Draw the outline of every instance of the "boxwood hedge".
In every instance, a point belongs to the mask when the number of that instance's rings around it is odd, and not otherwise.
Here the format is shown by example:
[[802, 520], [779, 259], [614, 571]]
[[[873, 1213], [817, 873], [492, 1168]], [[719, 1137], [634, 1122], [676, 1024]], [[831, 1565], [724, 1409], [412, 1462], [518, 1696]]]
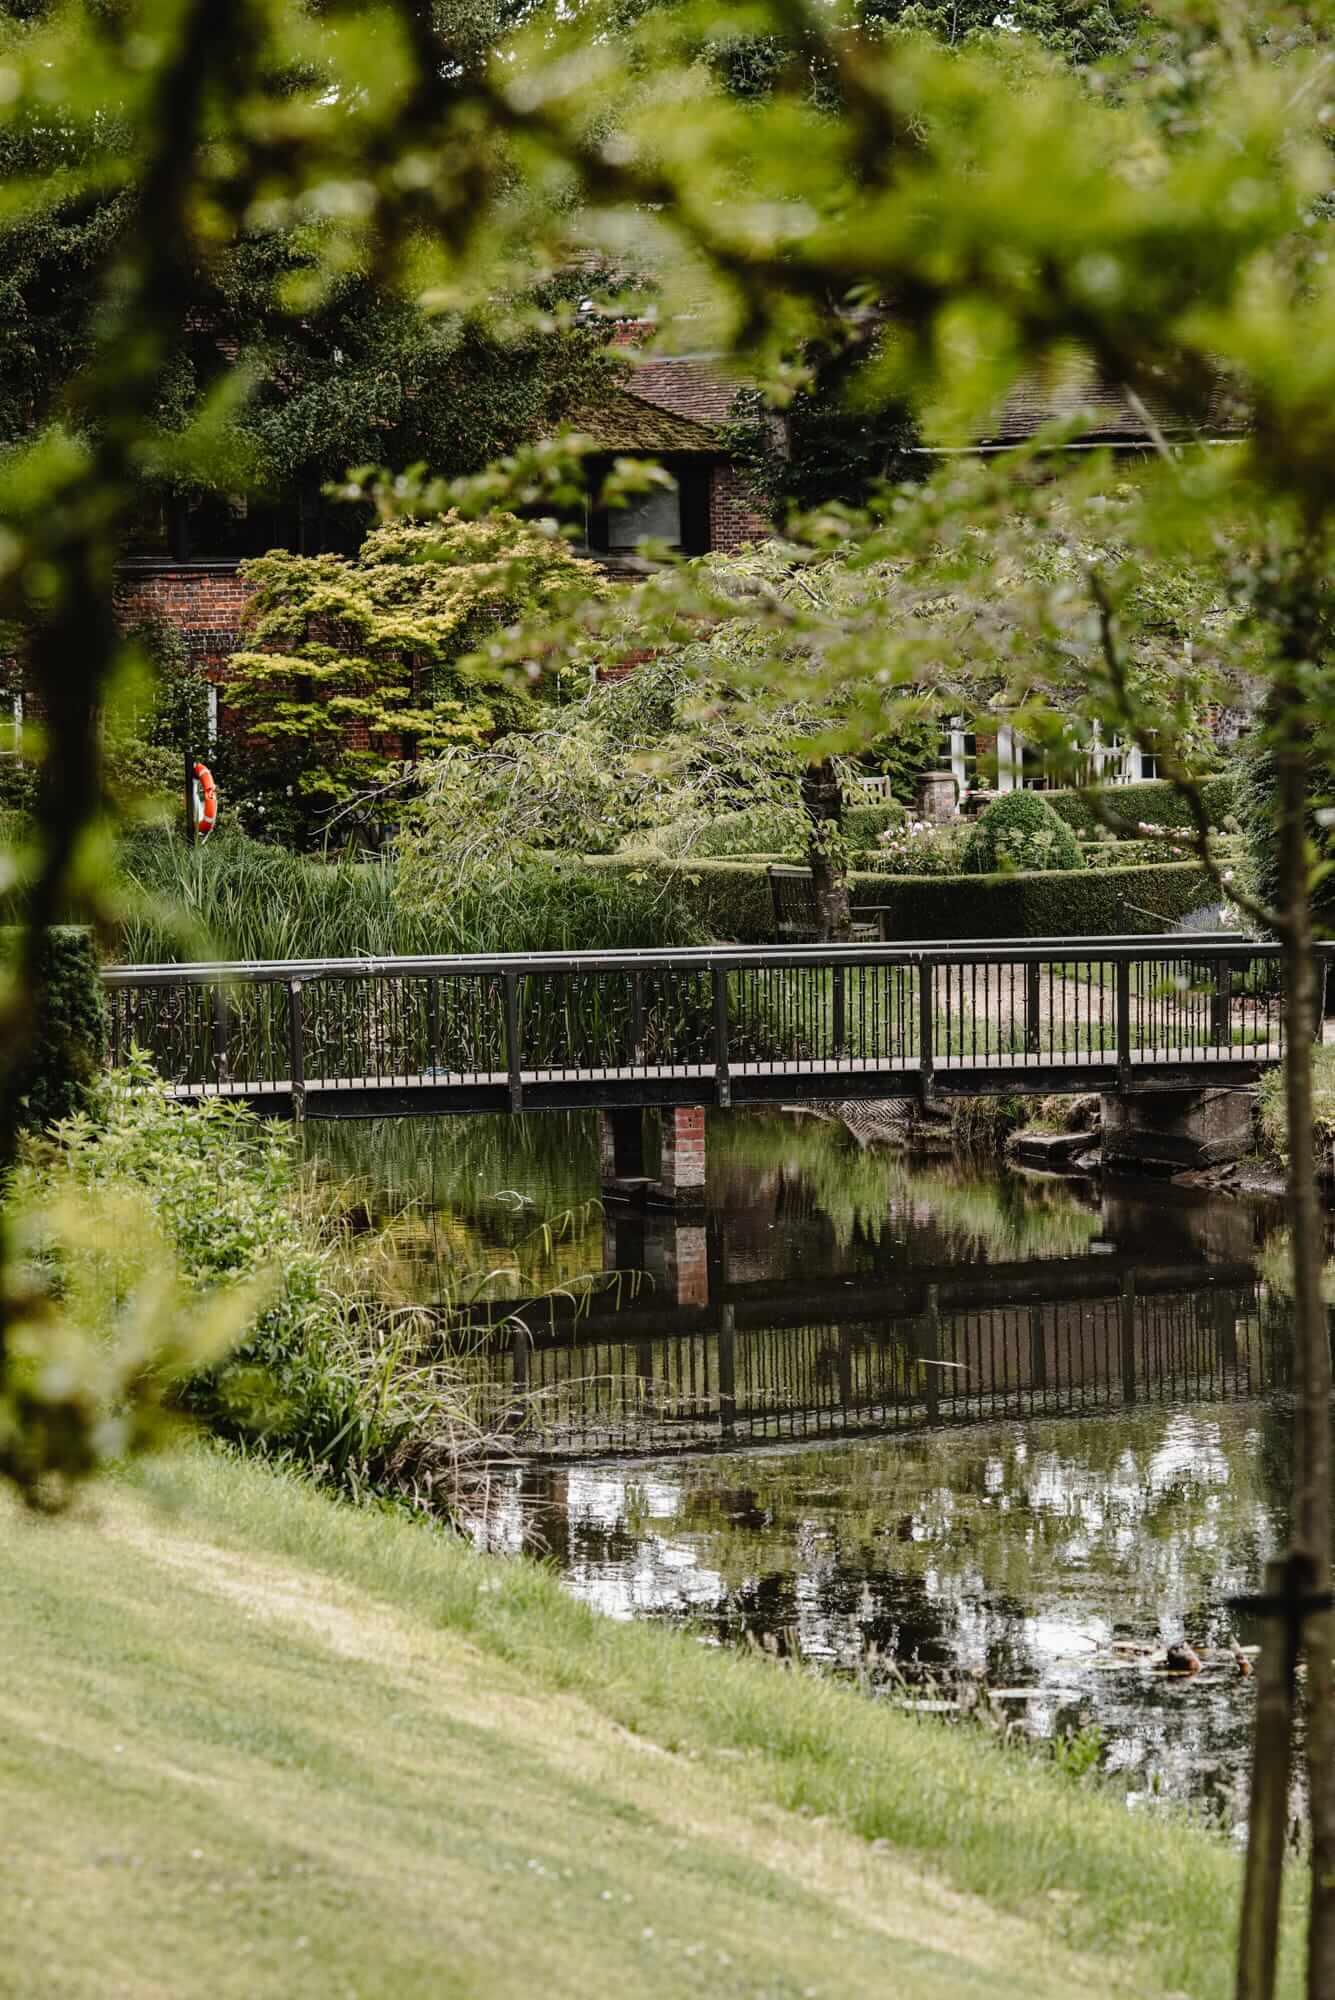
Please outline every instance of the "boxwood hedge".
[[[1148, 780], [1140, 783], [1110, 787], [1101, 794], [1101, 804], [1112, 817], [1115, 831], [1134, 835], [1139, 823], [1186, 829], [1192, 824], [1187, 805], [1172, 784], [1165, 780]], [[1096, 811], [1088, 792], [1053, 790], [1040, 795], [1076, 832], [1093, 833], [1108, 823]], [[1219, 828], [1235, 808], [1236, 775], [1231, 772], [1201, 780], [1199, 790], [1212, 827]]]
[[1015, 791], [997, 798], [987, 807], [971, 829], [963, 854], [963, 868], [971, 873], [997, 872], [1002, 867], [1024, 871], [1072, 870], [1083, 867], [1084, 859], [1074, 830], [1045, 801], [1042, 794], [1030, 791]]
[[[1160, 929], [1212, 900], [1211, 883], [1199, 864], [1186, 862], [1103, 869], [961, 877], [894, 877], [857, 871], [848, 878], [854, 910], [884, 906], [890, 939], [925, 940], [1145, 933]], [[715, 860], [669, 861], [657, 854], [589, 858], [585, 865], [672, 884], [713, 939], [763, 944], [774, 939], [774, 921], [766, 866], [763, 861]], [[664, 936], [663, 943], [694, 941]]]
[[890, 939], [950, 939], [1104, 935], [1154, 932], [1212, 901], [1212, 884], [1200, 864], [1183, 862], [1118, 868], [1033, 872], [942, 878], [888, 878], [863, 875], [852, 878], [854, 909], [874, 904], [887, 906], [887, 929]]
[[905, 825], [908, 817], [904, 807], [896, 801], [884, 801], [872, 804], [845, 806], [842, 823], [844, 835], [850, 850], [874, 846], [882, 832]]

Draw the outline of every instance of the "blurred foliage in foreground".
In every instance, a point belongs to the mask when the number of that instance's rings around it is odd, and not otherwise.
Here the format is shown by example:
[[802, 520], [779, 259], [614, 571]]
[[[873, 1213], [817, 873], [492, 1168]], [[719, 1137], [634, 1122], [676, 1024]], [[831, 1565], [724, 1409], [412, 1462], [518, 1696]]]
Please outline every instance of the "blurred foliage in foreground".
[[[132, 0], [130, 5], [11, 10], [3, 25], [0, 143], [8, 150], [7, 216], [62, 232], [116, 200], [132, 220], [83, 240], [87, 317], [62, 351], [58, 397], [32, 389], [35, 431], [0, 463], [0, 617], [23, 632], [26, 671], [41, 698], [33, 838], [6, 863], [25, 927], [0, 1034], [0, 1174], [12, 1164], [20, 1088], [42, 1002], [41, 937], [57, 915], [109, 922], [112, 866], [96, 717], [128, 664], [111, 609], [114, 564], [148, 483], [246, 493], [256, 480], [246, 436], [264, 402], [244, 364], [181, 396], [182, 307], [251, 257], [275, 342], [323, 328], [334, 380], [340, 309], [352, 281], [446, 321], [496, 299], [532, 295], [558, 271], [654, 270], [663, 321], [689, 307], [693, 342], [747, 358], [779, 403], [803, 386], [802, 354], [864, 312], [885, 329], [859, 381], [869, 403], [912, 402], [929, 445], [973, 436], [1021, 365], [1064, 367], [1073, 344], [1156, 411], [1172, 407], [1179, 445], [1119, 487], [1097, 454], [941, 463], [925, 487], [889, 492], [862, 518], [829, 506], [798, 522], [782, 579], [755, 567], [740, 591], [709, 571], [665, 565], [637, 592], [633, 613], [646, 641], [740, 631], [728, 659], [747, 698], [809, 703], [824, 732], [812, 752], [856, 750], [923, 716], [944, 663], [955, 708], [1019, 695], [1025, 737], [1075, 762], [1094, 723], [1166, 744], [1169, 775], [1189, 779], [1190, 719], [1238, 663], [1275, 680], [1279, 718], [1300, 713], [1317, 769], [1330, 762], [1325, 596], [1335, 417], [1326, 18], [1318, 8], [1251, 9], [1244, 26], [1201, 10], [1137, 43], [1133, 13], [1111, 11], [1091, 47], [1069, 46], [1069, 9], [1024, 13], [1062, 52], [1002, 27], [936, 42], [880, 10], [875, 34], [814, 5], [632, 7], [609, 34], [605, 8], [483, 10], [402, 0], [306, 9], [288, 0]], [[481, 514], [503, 504], [535, 517], [577, 505], [579, 450], [536, 443], [472, 482], [449, 479], [450, 463], [349, 480], [344, 491], [384, 517]], [[594, 602], [542, 634], [519, 620], [482, 649], [497, 686], [529, 685], [577, 626], [594, 645], [605, 613]], [[1247, 442], [1204, 453], [1222, 387], [1249, 413]], [[800, 571], [839, 551], [849, 583], [808, 601]], [[756, 90], [737, 87], [742, 68], [768, 35], [782, 54]], [[856, 581], [888, 562], [903, 615]], [[411, 424], [386, 432], [389, 449], [414, 450]]]

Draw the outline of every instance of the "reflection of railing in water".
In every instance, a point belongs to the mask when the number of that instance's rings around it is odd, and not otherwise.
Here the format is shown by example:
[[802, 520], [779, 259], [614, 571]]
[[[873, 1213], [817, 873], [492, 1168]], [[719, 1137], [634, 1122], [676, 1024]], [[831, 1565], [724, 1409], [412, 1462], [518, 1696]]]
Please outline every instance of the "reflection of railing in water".
[[1196, 1288], [1141, 1297], [1130, 1280], [1112, 1297], [943, 1312], [932, 1305], [916, 1316], [739, 1330], [724, 1306], [717, 1332], [535, 1347], [518, 1331], [507, 1352], [490, 1357], [491, 1380], [515, 1397], [518, 1444], [554, 1456], [688, 1450], [1011, 1418], [1099, 1412], [1143, 1402], [1234, 1400], [1259, 1395], [1285, 1380], [1284, 1315], [1261, 1286]]

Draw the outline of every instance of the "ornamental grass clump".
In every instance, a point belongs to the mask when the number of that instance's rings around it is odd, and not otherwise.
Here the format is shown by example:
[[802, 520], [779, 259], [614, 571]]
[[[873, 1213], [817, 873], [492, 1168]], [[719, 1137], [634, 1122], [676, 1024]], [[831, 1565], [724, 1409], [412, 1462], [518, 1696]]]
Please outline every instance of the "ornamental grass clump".
[[1005, 795], [986, 807], [967, 840], [962, 859], [963, 872], [979, 874], [1073, 870], [1085, 867], [1084, 857], [1073, 831], [1037, 793], [1021, 791]]

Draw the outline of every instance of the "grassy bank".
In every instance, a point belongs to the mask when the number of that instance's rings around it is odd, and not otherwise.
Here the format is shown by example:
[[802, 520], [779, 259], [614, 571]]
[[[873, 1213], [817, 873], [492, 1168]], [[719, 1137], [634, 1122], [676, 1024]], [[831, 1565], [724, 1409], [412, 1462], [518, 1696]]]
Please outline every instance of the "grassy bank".
[[596, 1619], [536, 1565], [480, 1557], [411, 1520], [348, 1508], [277, 1472], [198, 1448], [100, 1492], [89, 1513], [57, 1525], [10, 1516], [3, 1581], [6, 1955], [0, 1993], [230, 1995], [746, 1994], [1067, 1996], [1073, 1990], [1222, 1996], [1228, 1991], [1237, 1861], [1210, 1835], [1138, 1817], [1046, 1767], [895, 1713], [845, 1688], [704, 1648], [673, 1632]]

